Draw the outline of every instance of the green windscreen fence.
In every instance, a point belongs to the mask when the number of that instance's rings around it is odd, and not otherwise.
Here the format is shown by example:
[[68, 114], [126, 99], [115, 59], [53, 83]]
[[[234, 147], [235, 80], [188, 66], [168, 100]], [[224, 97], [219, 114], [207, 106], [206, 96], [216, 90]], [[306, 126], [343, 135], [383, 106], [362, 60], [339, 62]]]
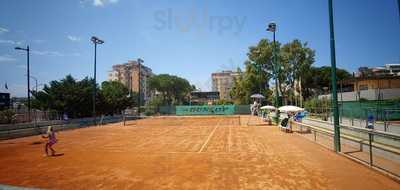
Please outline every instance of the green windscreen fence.
[[235, 105], [203, 105], [201, 106], [177, 106], [175, 107], [176, 115], [231, 115], [235, 114]]
[[235, 114], [249, 114], [251, 113], [250, 106], [251, 105], [235, 105]]
[[250, 105], [191, 105], [193, 106], [186, 105], [176, 106], [172, 105], [172, 106], [147, 107], [146, 108], [145, 114], [148, 115], [222, 115], [243, 114], [250, 114]]
[[176, 113], [176, 111], [175, 106], [160, 106], [158, 110], [158, 113], [162, 115], [175, 115]]
[[391, 101], [387, 100], [379, 101], [373, 101], [369, 100], [371, 101], [364, 101], [360, 102], [356, 101], [351, 101], [340, 103], [339, 108], [339, 112], [340, 112], [342, 116], [346, 117], [355, 118], [365, 118], [369, 115], [373, 115], [377, 120], [400, 120], [400, 101]]

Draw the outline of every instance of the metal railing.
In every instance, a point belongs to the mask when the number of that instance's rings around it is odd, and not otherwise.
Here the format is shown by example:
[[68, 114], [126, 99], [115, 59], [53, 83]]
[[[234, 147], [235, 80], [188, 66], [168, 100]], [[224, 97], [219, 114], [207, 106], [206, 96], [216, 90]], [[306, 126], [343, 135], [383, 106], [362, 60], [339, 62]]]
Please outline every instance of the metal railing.
[[[343, 154], [353, 159], [367, 164], [371, 167], [385, 172], [390, 175], [400, 180], [400, 135], [396, 134], [357, 127], [345, 125], [340, 125], [341, 137], [341, 149]], [[334, 150], [333, 143], [333, 127], [330, 122], [314, 120], [311, 122], [305, 120], [302, 122], [292, 122], [298, 129], [298, 134], [299, 134], [307, 138], [332, 150]]]
[[[355, 126], [356, 127], [367, 128], [371, 125], [378, 131], [389, 132], [393, 133], [400, 134], [400, 109], [366, 108], [349, 109], [339, 108], [339, 118], [340, 124], [345, 125]], [[331, 108], [309, 108], [305, 109], [309, 112], [309, 117], [319, 119], [325, 121], [333, 122], [333, 116]]]
[[59, 131], [60, 130], [65, 130], [90, 126], [98, 126], [105, 124], [111, 123], [115, 123], [123, 121], [122, 115], [116, 115], [114, 116], [102, 116], [96, 118], [96, 125], [95, 125], [94, 121], [92, 117], [63, 120], [44, 121], [36, 123], [26, 123], [6, 124], [0, 125], [0, 140], [5, 139], [16, 138], [41, 134], [45, 132], [48, 126], [53, 126], [55, 130]]
[[26, 123], [41, 122], [46, 121], [63, 120], [63, 114], [60, 112], [53, 111], [49, 111], [31, 110], [30, 113], [28, 111], [22, 110], [5, 110], [0, 113], [1, 115], [1, 119], [0, 123], [3, 124], [11, 124]]

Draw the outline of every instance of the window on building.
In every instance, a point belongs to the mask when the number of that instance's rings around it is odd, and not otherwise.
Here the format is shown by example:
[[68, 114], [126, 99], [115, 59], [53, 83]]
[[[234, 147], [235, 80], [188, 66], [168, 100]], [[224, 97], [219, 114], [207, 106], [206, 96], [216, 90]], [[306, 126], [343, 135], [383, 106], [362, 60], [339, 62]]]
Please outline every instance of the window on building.
[[359, 90], [368, 90], [368, 85], [366, 84], [362, 84], [364, 85], [359, 85]]

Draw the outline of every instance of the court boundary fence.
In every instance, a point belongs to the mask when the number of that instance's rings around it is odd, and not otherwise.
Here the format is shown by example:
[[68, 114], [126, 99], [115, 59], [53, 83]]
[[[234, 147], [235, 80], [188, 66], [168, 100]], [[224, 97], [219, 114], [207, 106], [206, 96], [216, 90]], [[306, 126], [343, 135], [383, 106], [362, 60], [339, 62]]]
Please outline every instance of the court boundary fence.
[[15, 124], [8, 125], [4, 125], [0, 127], [0, 140], [4, 140], [23, 137], [32, 136], [42, 134], [46, 132], [48, 126], [52, 125], [55, 131], [60, 131], [80, 128], [100, 126], [104, 124], [117, 123], [122, 121], [122, 115], [118, 115], [114, 116], [101, 116], [96, 118], [96, 124], [92, 118], [85, 118], [65, 120], [48, 121], [44, 122], [36, 123], [26, 123], [14, 125]]
[[[362, 127], [367, 127], [369, 122], [375, 126], [378, 124], [383, 124], [383, 131], [388, 132], [390, 128], [394, 125], [400, 126], [400, 109], [395, 109], [391, 108], [389, 109], [370, 107], [365, 107], [355, 110], [351, 108], [347, 108], [339, 107], [339, 121], [341, 125], [346, 125], [343, 123], [348, 122], [352, 126], [358, 124]], [[313, 108], [305, 108], [309, 112], [309, 116], [320, 119], [324, 121], [328, 121], [333, 122], [333, 108], [328, 108], [317, 107]], [[369, 121], [369, 117], [373, 117], [372, 121]]]
[[[382, 132], [375, 131], [370, 129], [366, 129], [357, 127], [344, 125], [340, 125], [341, 134], [340, 139], [349, 141], [359, 144], [359, 150], [352, 152], [341, 152], [339, 153], [353, 160], [358, 162], [369, 166], [369, 167], [385, 174], [397, 181], [400, 182], [400, 174], [393, 171], [388, 168], [386, 168], [378, 163], [374, 162], [374, 150], [378, 155], [380, 157], [382, 157], [382, 151], [384, 155], [386, 153], [384, 152], [394, 155], [398, 158], [400, 158], [400, 147], [393, 146], [400, 142], [400, 135]], [[329, 149], [333, 151], [333, 142], [331, 147], [326, 146], [321, 143], [318, 143], [317, 136], [318, 138], [318, 133], [331, 137], [333, 141], [334, 133], [332, 129], [328, 129], [294, 121], [291, 122], [300, 128], [298, 134], [300, 135], [307, 134], [313, 134], [313, 139], [308, 139]], [[351, 153], [358, 152], [364, 153], [364, 149], [368, 156], [367, 160], [352, 155]], [[353, 131], [353, 134], [345, 133], [343, 132], [344, 130]], [[366, 151], [364, 147], [368, 147]], [[388, 141], [386, 144], [384, 140]], [[307, 130], [303, 130], [304, 127]], [[344, 146], [342, 141], [342, 147]], [[361, 135], [354, 135], [359, 134]]]

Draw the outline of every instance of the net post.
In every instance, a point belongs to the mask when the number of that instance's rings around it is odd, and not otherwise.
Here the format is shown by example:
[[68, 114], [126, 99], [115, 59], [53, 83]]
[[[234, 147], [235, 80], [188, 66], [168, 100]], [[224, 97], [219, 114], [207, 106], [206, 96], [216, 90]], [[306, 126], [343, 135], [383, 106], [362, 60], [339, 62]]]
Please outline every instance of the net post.
[[123, 126], [126, 126], [126, 121], [125, 112], [123, 112], [123, 118], [122, 116], [123, 122]]

